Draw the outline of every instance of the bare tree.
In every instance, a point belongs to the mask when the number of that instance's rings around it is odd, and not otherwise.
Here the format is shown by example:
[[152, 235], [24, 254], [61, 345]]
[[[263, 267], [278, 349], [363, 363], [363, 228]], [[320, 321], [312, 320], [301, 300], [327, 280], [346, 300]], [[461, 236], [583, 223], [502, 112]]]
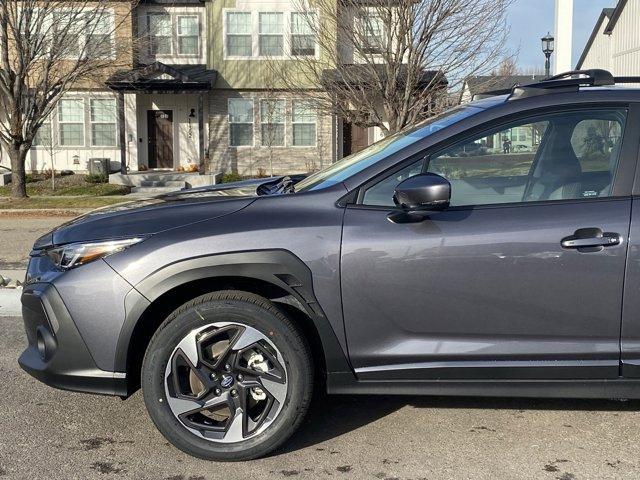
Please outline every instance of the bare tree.
[[[459, 89], [467, 76], [489, 72], [510, 55], [503, 50], [508, 28], [505, 17], [510, 0], [297, 0], [296, 9], [304, 13], [304, 21], [298, 16], [292, 23], [291, 33], [285, 53], [294, 62], [271, 62], [285, 88], [299, 91], [313, 102], [320, 111], [335, 114], [361, 127], [378, 126], [386, 136], [447, 107], [445, 99], [448, 90]], [[317, 86], [316, 90], [302, 89], [300, 84]], [[314, 41], [318, 48], [314, 54]]]
[[4, 115], [0, 120], [0, 143], [11, 159], [12, 174], [12, 197], [26, 197], [25, 172], [25, 160], [39, 129], [49, 116], [62, 96], [76, 88], [90, 89], [100, 85], [109, 74], [125, 66], [131, 67], [133, 43], [131, 16], [132, 3], [97, 0], [0, 0], [0, 106]]
[[498, 76], [510, 76], [517, 75], [519, 72], [515, 57], [506, 57], [502, 61], [497, 67], [491, 74]]

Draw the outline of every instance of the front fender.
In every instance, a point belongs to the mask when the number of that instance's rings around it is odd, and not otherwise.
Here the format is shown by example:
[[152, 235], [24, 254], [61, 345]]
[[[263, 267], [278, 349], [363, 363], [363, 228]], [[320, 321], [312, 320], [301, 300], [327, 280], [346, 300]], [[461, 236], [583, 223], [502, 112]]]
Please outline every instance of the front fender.
[[168, 265], [152, 273], [137, 284], [125, 300], [126, 317], [118, 341], [115, 363], [117, 371], [126, 371], [129, 345], [136, 326], [147, 308], [163, 295], [175, 288], [196, 280], [220, 277], [239, 277], [260, 280], [283, 289], [296, 299], [300, 306], [312, 321], [320, 338], [325, 357], [327, 373], [341, 372], [348, 373], [353, 372], [334, 330], [315, 296], [311, 271], [299, 258], [288, 250], [270, 250], [245, 251], [188, 258]]

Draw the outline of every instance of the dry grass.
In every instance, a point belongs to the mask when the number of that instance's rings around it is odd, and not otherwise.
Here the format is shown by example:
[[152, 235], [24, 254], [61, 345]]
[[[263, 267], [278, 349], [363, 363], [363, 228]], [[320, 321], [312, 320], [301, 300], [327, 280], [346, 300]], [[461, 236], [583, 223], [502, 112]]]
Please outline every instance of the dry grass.
[[[86, 181], [85, 175], [78, 174], [55, 178], [55, 189], [54, 189], [50, 178], [46, 179], [41, 176], [29, 176], [27, 180], [27, 195], [32, 196], [119, 196], [128, 194], [130, 191], [129, 187], [104, 183], [91, 183]], [[0, 187], [0, 196], [9, 197], [11, 190], [11, 185]]]
[[[19, 209], [45, 209], [55, 211], [66, 210], [71, 216], [79, 214], [77, 210], [92, 209], [115, 204], [127, 201], [127, 199], [119, 196], [109, 196], [105, 197], [99, 196], [84, 196], [66, 197], [42, 196], [23, 199], [0, 198], [0, 211], [4, 210]], [[57, 215], [60, 213], [53, 213]]]

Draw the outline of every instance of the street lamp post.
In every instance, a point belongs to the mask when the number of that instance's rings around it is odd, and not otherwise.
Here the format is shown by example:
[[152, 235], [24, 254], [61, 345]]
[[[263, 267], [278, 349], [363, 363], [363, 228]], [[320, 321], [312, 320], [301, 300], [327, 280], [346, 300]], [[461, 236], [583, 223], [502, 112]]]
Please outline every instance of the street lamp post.
[[547, 33], [547, 35], [541, 38], [542, 44], [542, 50], [546, 58], [545, 63], [545, 76], [548, 77], [550, 76], [550, 57], [554, 50], [554, 37]]

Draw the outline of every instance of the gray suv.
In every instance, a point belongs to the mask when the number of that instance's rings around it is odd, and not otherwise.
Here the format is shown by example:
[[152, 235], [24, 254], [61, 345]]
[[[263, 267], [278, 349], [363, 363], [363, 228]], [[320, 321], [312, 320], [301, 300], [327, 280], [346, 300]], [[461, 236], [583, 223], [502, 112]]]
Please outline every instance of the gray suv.
[[458, 107], [379, 142], [297, 183], [286, 177], [200, 189], [102, 209], [73, 220], [39, 239], [33, 247], [22, 299], [28, 346], [18, 361], [32, 376], [58, 388], [128, 397], [141, 386], [147, 409], [156, 426], [176, 447], [201, 458], [220, 460], [254, 459], [281, 445], [301, 424], [315, 389], [335, 393], [640, 398], [640, 209], [636, 205], [640, 184], [636, 171], [640, 141], [640, 89], [616, 87], [614, 83], [640, 79], [616, 79], [602, 70], [570, 73]]

